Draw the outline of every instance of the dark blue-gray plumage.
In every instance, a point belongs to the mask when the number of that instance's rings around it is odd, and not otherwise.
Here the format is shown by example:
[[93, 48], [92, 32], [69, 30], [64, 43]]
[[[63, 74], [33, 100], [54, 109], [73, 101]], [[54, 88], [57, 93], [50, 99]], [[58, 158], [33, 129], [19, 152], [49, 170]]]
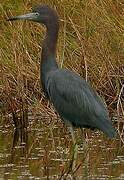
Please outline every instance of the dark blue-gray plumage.
[[112, 138], [116, 136], [116, 132], [112, 125], [111, 121], [109, 119], [108, 113], [106, 107], [101, 99], [91, 87], [87, 82], [78, 75], [66, 69], [60, 69], [57, 64], [56, 59], [56, 48], [58, 36], [59, 26], [59, 22], [58, 17], [56, 11], [45, 5], [41, 6], [39, 5], [33, 9], [33, 12], [28, 14], [14, 17], [8, 19], [12, 21], [12, 20], [25, 19], [35, 21], [45, 25], [47, 30], [46, 32], [46, 36], [43, 43], [40, 68], [41, 78], [41, 83], [43, 87], [44, 91], [46, 95], [51, 101], [62, 119], [70, 124], [75, 127], [83, 128], [89, 128], [94, 129], [96, 128], [104, 132], [108, 137]]

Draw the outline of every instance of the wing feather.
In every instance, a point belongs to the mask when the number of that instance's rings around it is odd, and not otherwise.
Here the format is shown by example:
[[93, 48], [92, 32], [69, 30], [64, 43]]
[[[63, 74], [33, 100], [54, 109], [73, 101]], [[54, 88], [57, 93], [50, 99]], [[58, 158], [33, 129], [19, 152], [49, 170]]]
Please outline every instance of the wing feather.
[[62, 118], [70, 121], [77, 126], [92, 126], [96, 127], [96, 122], [99, 117], [99, 115], [107, 115], [106, 110], [104, 105], [97, 94], [95, 93], [85, 80], [82, 79], [77, 75], [67, 70], [58, 70], [60, 71], [52, 72], [49, 75], [47, 89], [49, 96], [56, 109]]

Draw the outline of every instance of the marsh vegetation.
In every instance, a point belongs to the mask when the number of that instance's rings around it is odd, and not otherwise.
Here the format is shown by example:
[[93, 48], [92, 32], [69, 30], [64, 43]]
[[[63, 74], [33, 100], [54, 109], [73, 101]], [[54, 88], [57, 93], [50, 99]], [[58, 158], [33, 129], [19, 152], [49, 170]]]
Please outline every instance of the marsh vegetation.
[[[106, 102], [110, 115], [115, 127], [118, 129], [119, 135], [117, 139], [111, 141], [98, 131], [94, 132], [86, 130], [89, 148], [87, 152], [84, 152], [81, 147], [81, 135], [79, 129], [76, 132], [80, 148], [75, 171], [69, 170], [71, 157], [72, 144], [70, 136], [67, 130], [53, 108], [45, 98], [39, 83], [39, 69], [41, 46], [45, 33], [45, 28], [31, 22], [21, 21], [12, 23], [5, 20], [9, 17], [31, 11], [31, 7], [35, 5], [36, 1], [32, 0], [18, 1], [6, 0], [0, 3], [1, 16], [0, 50], [0, 110], [1, 114], [0, 119], [0, 152], [1, 156], [0, 167], [0, 171], [1, 177], [17, 178], [21, 177], [26, 178], [41, 178], [51, 179], [55, 177], [58, 179], [67, 178], [88, 179], [101, 179], [124, 178], [124, 153], [123, 149], [124, 113], [124, 23], [123, 19], [124, 11], [124, 6], [123, 1], [101, 0], [100, 1], [94, 0], [53, 0], [51, 1], [37, 0], [37, 3], [47, 4], [56, 9], [60, 18], [60, 28], [57, 53], [57, 57], [58, 63], [61, 67], [65, 67], [74, 71], [91, 83], [98, 93]], [[16, 132], [16, 140], [13, 141], [14, 131], [13, 124], [27, 129], [23, 136]], [[23, 140], [26, 145], [28, 140], [28, 147], [22, 146]]]

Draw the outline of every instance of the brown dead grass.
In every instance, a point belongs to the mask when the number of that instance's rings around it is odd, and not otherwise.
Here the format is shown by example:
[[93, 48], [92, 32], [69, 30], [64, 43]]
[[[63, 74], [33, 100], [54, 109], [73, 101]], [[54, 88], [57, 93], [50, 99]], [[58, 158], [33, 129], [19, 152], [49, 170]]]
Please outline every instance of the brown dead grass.
[[[117, 114], [119, 122], [124, 121], [122, 118], [124, 114], [123, 98], [124, 98], [124, 55], [124, 26], [123, 17], [124, 13], [123, 8], [123, 1], [102, 0], [98, 1], [95, 0], [81, 1], [76, 0], [62, 1], [55, 0], [51, 1], [40, 1], [37, 2], [49, 4], [57, 10], [60, 17], [60, 30], [58, 44], [58, 50], [57, 54], [58, 62], [61, 67], [65, 67], [78, 73], [87, 80], [91, 82], [92, 85], [105, 100], [111, 113]], [[45, 99], [40, 87], [39, 80], [39, 69], [41, 46], [41, 39], [44, 37], [45, 29], [34, 23], [28, 22], [6, 22], [5, 19], [10, 16], [24, 13], [31, 10], [29, 9], [36, 3], [33, 0], [31, 4], [28, 0], [24, 2], [20, 2], [13, 4], [13, 1], [3, 1], [0, 6], [2, 14], [0, 22], [1, 22], [1, 26], [0, 43], [1, 47], [0, 54], [1, 55], [0, 66], [1, 75], [0, 82], [0, 101], [1, 111], [6, 114], [16, 112], [21, 109], [23, 103], [28, 103], [30, 110], [44, 113], [51, 116], [55, 116], [54, 110], [50, 108]]]

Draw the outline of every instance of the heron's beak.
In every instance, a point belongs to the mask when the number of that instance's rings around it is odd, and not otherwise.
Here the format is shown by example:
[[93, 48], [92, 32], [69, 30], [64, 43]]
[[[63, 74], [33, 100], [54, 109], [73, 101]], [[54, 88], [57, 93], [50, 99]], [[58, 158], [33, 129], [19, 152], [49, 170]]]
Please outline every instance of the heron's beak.
[[19, 20], [23, 19], [24, 20], [35, 20], [33, 21], [37, 20], [39, 13], [28, 13], [28, 14], [16, 16], [15, 17], [11, 17], [8, 19], [6, 20], [8, 21]]

